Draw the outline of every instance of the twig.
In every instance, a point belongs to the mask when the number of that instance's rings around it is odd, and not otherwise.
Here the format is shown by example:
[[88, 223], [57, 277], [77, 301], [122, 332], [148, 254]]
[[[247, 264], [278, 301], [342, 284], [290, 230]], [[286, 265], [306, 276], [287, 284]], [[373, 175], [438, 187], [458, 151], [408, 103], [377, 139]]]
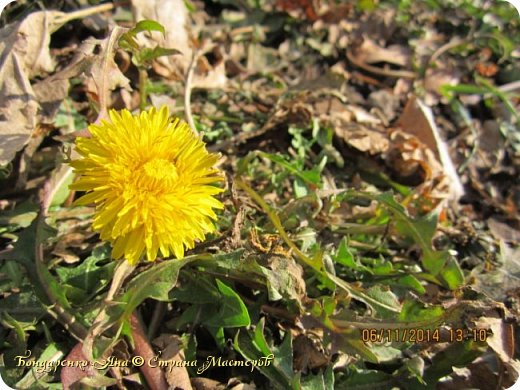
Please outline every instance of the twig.
[[346, 54], [347, 55], [347, 59], [355, 65], [369, 72], [379, 75], [391, 77], [402, 78], [413, 79], [417, 78], [417, 74], [411, 71], [405, 70], [398, 70], [386, 69], [373, 66], [367, 64], [354, 58], [348, 50]]
[[195, 134], [195, 135], [200, 136], [196, 128], [193, 118], [191, 110], [191, 99], [192, 83], [194, 72], [197, 62], [199, 56], [199, 52], [196, 47], [193, 51], [192, 57], [189, 65], [185, 80], [184, 104], [185, 108], [185, 113], [186, 119], [190, 127]]
[[72, 20], [77, 19], [82, 19], [88, 16], [99, 13], [111, 10], [116, 6], [111, 3], [106, 3], [108, 4], [103, 4], [83, 9], [68, 13], [56, 19], [56, 22], [60, 24], [64, 24]]
[[426, 64], [424, 68], [426, 69], [433, 63], [444, 53], [456, 47], [466, 43], [468, 42], [468, 39], [463, 39], [456, 37], [451, 41], [443, 45], [436, 50], [429, 59]]

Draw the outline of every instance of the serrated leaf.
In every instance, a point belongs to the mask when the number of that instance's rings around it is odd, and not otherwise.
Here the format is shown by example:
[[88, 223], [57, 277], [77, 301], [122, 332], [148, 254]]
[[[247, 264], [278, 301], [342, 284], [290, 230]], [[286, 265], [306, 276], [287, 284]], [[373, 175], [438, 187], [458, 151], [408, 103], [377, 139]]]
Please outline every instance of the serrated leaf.
[[262, 317], [256, 326], [253, 335], [253, 342], [254, 344], [258, 349], [260, 351], [266, 356], [272, 353], [268, 345], [264, 335], [265, 317]]
[[437, 212], [435, 211], [423, 217], [414, 219], [409, 215], [404, 207], [395, 200], [390, 192], [387, 192], [374, 197], [381, 202], [393, 213], [397, 220], [395, 225], [397, 230], [402, 234], [411, 238], [418, 244], [422, 252], [422, 263], [425, 269], [430, 272], [434, 276], [438, 274], [445, 264], [446, 260], [445, 253], [433, 250], [432, 243], [433, 236], [435, 232], [438, 218]]
[[273, 346], [272, 350], [275, 356], [275, 359], [273, 363], [287, 378], [291, 378], [294, 374], [293, 367], [293, 356], [292, 337], [290, 332], [287, 332], [281, 344], [277, 347]]
[[352, 373], [348, 377], [337, 384], [338, 388], [343, 388], [351, 390], [364, 390], [368, 389], [373, 390], [384, 390], [391, 389], [396, 383], [396, 379], [389, 374], [381, 371], [362, 369], [358, 369], [354, 368]]
[[336, 252], [335, 256], [333, 256], [334, 261], [345, 266], [358, 271], [362, 271], [372, 273], [372, 271], [368, 268], [359, 262], [354, 256], [350, 250], [348, 246], [347, 238], [345, 236], [341, 241]]

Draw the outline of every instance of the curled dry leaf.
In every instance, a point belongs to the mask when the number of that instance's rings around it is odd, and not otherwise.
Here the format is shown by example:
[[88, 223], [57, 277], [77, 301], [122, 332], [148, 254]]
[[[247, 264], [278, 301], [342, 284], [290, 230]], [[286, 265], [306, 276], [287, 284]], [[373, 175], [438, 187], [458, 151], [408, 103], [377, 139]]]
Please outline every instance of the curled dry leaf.
[[[417, 141], [427, 146], [433, 153], [436, 159], [441, 165], [439, 171], [436, 167], [439, 165], [435, 163], [430, 159], [430, 165], [433, 170], [434, 177], [442, 175], [446, 176], [448, 180], [447, 198], [457, 201], [464, 193], [464, 189], [449, 154], [448, 147], [440, 135], [433, 116], [432, 110], [417, 98], [412, 96], [407, 103], [402, 114], [398, 121], [398, 123], [403, 131], [416, 137]], [[405, 160], [408, 159], [405, 155]]]
[[410, 52], [404, 46], [396, 45], [392, 45], [386, 48], [380, 46], [372, 40], [368, 38], [365, 38], [362, 43], [352, 52], [357, 61], [364, 63], [371, 64], [380, 62], [384, 62], [402, 67], [406, 67], [410, 62]]
[[344, 125], [340, 127], [335, 127], [335, 132], [337, 136], [343, 140], [349, 145], [362, 152], [365, 152], [371, 154], [378, 154], [386, 152], [389, 146], [389, 141], [384, 131], [379, 130], [358, 124], [359, 123], [352, 122], [352, 123]]
[[300, 334], [293, 340], [294, 358], [294, 364], [296, 369], [305, 373], [310, 370], [314, 370], [327, 365], [330, 359], [326, 356], [323, 350], [311, 339], [304, 334]]
[[426, 100], [428, 104], [437, 104], [441, 95], [441, 89], [444, 85], [448, 85], [452, 86], [460, 83], [460, 77], [457, 71], [451, 69], [439, 67], [435, 69], [431, 68], [427, 69], [425, 76], [424, 83], [424, 87], [427, 92]]
[[509, 383], [513, 383], [518, 380], [520, 373], [520, 362], [518, 359], [514, 359], [515, 342], [514, 327], [512, 323], [506, 323], [502, 318], [481, 317], [476, 323], [477, 331], [490, 329], [492, 334], [486, 337], [486, 342], [497, 355], [500, 360], [505, 366], [507, 368], [508, 380]]
[[[185, 390], [191, 390], [192, 388], [187, 370], [181, 363], [186, 360], [179, 337], [171, 334], [163, 334], [154, 340], [154, 344], [158, 346], [162, 351], [161, 360], [171, 362], [171, 366], [166, 367], [165, 372], [166, 380], [171, 388], [181, 388]], [[178, 361], [178, 366], [174, 363]]]
[[131, 0], [134, 17], [136, 22], [143, 20], [154, 20], [161, 24], [165, 30], [165, 35], [155, 31], [145, 34], [138, 34], [136, 38], [140, 46], [152, 48], [157, 46], [179, 50], [183, 54], [172, 56], [162, 56], [157, 58], [154, 62], [153, 67], [156, 72], [162, 76], [169, 78], [182, 79], [191, 60], [192, 54], [192, 49], [190, 43], [188, 29], [188, 14], [185, 3], [181, 0]]
[[[94, 80], [101, 80], [101, 72], [108, 72], [107, 77], [110, 82], [109, 89], [113, 89], [117, 86], [128, 87], [128, 80], [120, 73], [111, 56], [106, 57], [110, 60], [103, 62], [103, 53], [93, 56], [93, 45], [91, 41], [87, 41], [83, 49], [72, 63], [63, 70], [32, 85], [30, 80], [37, 76], [43, 76], [53, 71], [55, 66], [49, 50], [50, 35], [68, 21], [85, 13], [68, 14], [51, 11], [44, 11], [31, 14], [21, 21], [7, 26], [0, 30], [0, 165], [6, 164], [14, 158], [15, 154], [27, 144], [40, 123], [51, 123], [62, 101], [68, 93], [69, 79], [83, 72], [90, 71]], [[95, 12], [93, 8], [85, 12]], [[92, 49], [88, 51], [89, 43]]]
[[34, 77], [44, 75], [54, 69], [54, 63], [49, 52], [50, 34], [62, 25], [58, 22], [63, 13], [46, 11], [31, 14], [21, 21], [7, 26], [0, 31], [0, 166], [6, 164], [14, 158], [16, 152], [22, 148], [29, 140], [38, 122], [37, 118], [39, 106], [37, 98], [29, 80]]
[[[116, 41], [125, 30], [118, 28], [113, 30], [109, 36], [103, 40], [91, 39], [85, 40], [79, 48], [78, 53], [80, 60], [85, 59], [91, 61], [91, 65], [86, 73], [90, 76], [87, 81], [87, 91], [92, 94], [100, 98], [99, 94], [106, 90], [111, 91], [117, 88], [122, 88], [130, 92], [130, 82], [123, 74], [115, 62], [112, 50], [111, 43]], [[99, 47], [100, 50], [98, 54], [94, 54]], [[103, 85], [104, 81], [108, 84]]]

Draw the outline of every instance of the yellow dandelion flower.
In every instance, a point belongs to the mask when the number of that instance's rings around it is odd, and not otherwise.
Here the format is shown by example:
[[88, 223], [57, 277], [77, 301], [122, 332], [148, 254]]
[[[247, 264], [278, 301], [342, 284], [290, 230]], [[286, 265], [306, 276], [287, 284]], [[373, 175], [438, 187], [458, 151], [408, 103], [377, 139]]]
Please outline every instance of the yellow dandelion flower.
[[178, 258], [183, 258], [185, 249], [193, 249], [195, 242], [205, 240], [205, 234], [216, 230], [212, 220], [217, 219], [213, 209], [222, 209], [224, 205], [213, 196], [223, 191], [211, 184], [223, 179], [214, 166], [218, 159], [218, 155], [208, 153], [203, 142], [192, 132], [187, 124], [176, 119], [170, 119], [168, 110], [165, 106], [158, 111], [154, 108], [135, 117], [127, 110], [109, 112], [110, 121], [103, 121], [98, 125], [89, 125], [90, 138], [77, 138], [76, 150], [82, 157], [70, 163], [76, 173], [81, 175], [78, 181], [71, 185], [71, 189], [87, 192], [74, 203], [79, 205], [96, 204], [93, 229], [100, 233], [101, 239], [113, 243], [112, 257], [116, 259], [125, 257], [130, 264], [136, 264], [144, 253], [149, 261], [155, 260], [159, 250], [165, 258], [172, 253]]

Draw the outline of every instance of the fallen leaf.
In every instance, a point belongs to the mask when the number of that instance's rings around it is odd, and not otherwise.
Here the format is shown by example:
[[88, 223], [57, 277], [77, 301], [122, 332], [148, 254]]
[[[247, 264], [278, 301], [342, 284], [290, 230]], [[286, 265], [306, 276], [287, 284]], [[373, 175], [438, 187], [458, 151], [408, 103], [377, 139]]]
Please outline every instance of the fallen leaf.
[[477, 267], [472, 273], [475, 277], [473, 288], [478, 291], [482, 292], [496, 300], [503, 300], [507, 292], [520, 288], [520, 249], [514, 249], [501, 241], [500, 250], [500, 254], [498, 258], [499, 263], [493, 271], [483, 272], [482, 267]]
[[344, 125], [340, 127], [335, 127], [335, 132], [338, 137], [345, 141], [345, 143], [363, 152], [374, 154], [378, 154], [386, 152], [389, 147], [389, 139], [383, 131], [361, 125], [353, 121], [352, 123]]
[[153, 20], [161, 24], [165, 30], [165, 34], [155, 31], [149, 33], [136, 35], [136, 39], [140, 46], [144, 47], [153, 48], [157, 46], [179, 50], [183, 54], [171, 56], [162, 56], [155, 59], [153, 67], [156, 72], [162, 76], [172, 79], [182, 79], [191, 60], [192, 56], [192, 49], [190, 45], [188, 26], [188, 14], [185, 3], [181, 0], [131, 0], [132, 10], [136, 22], [143, 20]]
[[215, 380], [203, 377], [195, 377], [191, 379], [191, 384], [195, 390], [224, 390], [228, 388], [226, 385]]
[[514, 359], [515, 345], [515, 337], [513, 323], [506, 323], [502, 318], [482, 317], [476, 323], [476, 331], [478, 332], [490, 329], [493, 334], [486, 336], [486, 342], [496, 354], [500, 360], [507, 368], [507, 374], [511, 382], [512, 381], [517, 381], [520, 375], [520, 362], [518, 359]]
[[384, 62], [404, 67], [410, 63], [410, 52], [406, 47], [398, 45], [392, 45], [386, 48], [382, 47], [377, 44], [370, 38], [365, 38], [362, 43], [353, 50], [353, 54], [357, 61], [364, 63], [371, 64], [380, 62]]
[[116, 42], [124, 30], [118, 28], [113, 30], [109, 36], [101, 40], [91, 38], [84, 41], [78, 51], [80, 56], [93, 61], [86, 73], [90, 76], [85, 84], [88, 92], [99, 100], [99, 91], [112, 91], [119, 87], [129, 91], [131, 90], [130, 81], [126, 78], [117, 65], [114, 60], [113, 47], [110, 47], [112, 42]]
[[306, 286], [303, 277], [303, 268], [292, 259], [284, 258], [276, 256], [272, 256], [269, 260], [269, 266], [273, 272], [265, 272], [268, 281], [271, 298], [273, 300], [279, 299], [283, 297], [295, 300], [299, 306], [306, 295]]
[[45, 11], [31, 14], [21, 21], [7, 26], [0, 30], [0, 50], [1, 54], [0, 63], [0, 165], [4, 165], [13, 159], [17, 151], [21, 149], [29, 140], [35, 129], [38, 122], [37, 115], [39, 104], [29, 80], [36, 76], [41, 76], [54, 70], [54, 63], [49, 52], [50, 34], [61, 25], [56, 21], [64, 13]]
[[[398, 121], [398, 123], [403, 131], [415, 136], [420, 142], [428, 147], [433, 152], [436, 159], [443, 166], [438, 175], [444, 174], [448, 179], [448, 198], [457, 201], [464, 193], [464, 189], [450, 156], [447, 145], [442, 139], [434, 120], [432, 110], [413, 95], [408, 101]], [[437, 172], [433, 171], [434, 175], [437, 176]], [[431, 167], [436, 164], [430, 163]]]
[[301, 334], [295, 338], [293, 342], [294, 364], [296, 370], [305, 373], [309, 372], [309, 370], [314, 370], [326, 366], [329, 362], [329, 358], [325, 356], [324, 351], [321, 351], [310, 338], [305, 335]]
[[176, 365], [173, 362], [181, 362], [185, 361], [185, 357], [179, 337], [177, 335], [169, 334], [162, 334], [152, 342], [162, 350], [161, 360], [172, 362], [173, 366], [168, 366], [165, 370], [165, 376], [170, 388], [181, 388], [184, 390], [191, 390], [192, 388], [189, 376], [186, 367], [183, 367], [182, 364]]
[[77, 63], [53, 76], [31, 85], [30, 80], [37, 76], [43, 76], [53, 71], [55, 66], [49, 50], [50, 35], [68, 21], [74, 18], [74, 15], [53, 11], [42, 11], [30, 14], [23, 20], [9, 25], [0, 30], [0, 94], [0, 166], [4, 165], [13, 159], [16, 153], [26, 145], [34, 134], [39, 123], [51, 123], [63, 99], [68, 94], [68, 78], [73, 77], [80, 73], [85, 69]]
[[501, 222], [495, 218], [490, 218], [487, 222], [491, 232], [497, 238], [512, 243], [516, 242], [520, 242], [520, 230], [516, 229], [505, 223]]

